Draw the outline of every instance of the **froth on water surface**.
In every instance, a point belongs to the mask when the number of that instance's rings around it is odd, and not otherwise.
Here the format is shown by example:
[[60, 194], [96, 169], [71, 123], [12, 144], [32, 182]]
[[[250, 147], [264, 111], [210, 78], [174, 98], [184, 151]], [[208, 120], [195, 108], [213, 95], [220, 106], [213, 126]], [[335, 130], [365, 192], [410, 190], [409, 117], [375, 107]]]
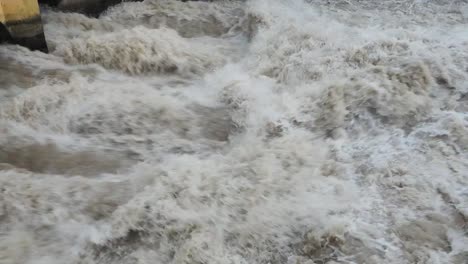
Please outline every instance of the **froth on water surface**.
[[464, 1], [316, 1], [308, 0], [190, 1], [148, 0], [118, 4], [96, 18], [44, 8], [45, 29], [51, 54], [43, 54], [12, 46], [0, 46], [0, 252], [0, 264], [34, 264], [233, 263], [330, 263], [409, 263], [466, 264], [468, 257], [468, 34], [468, 4]]

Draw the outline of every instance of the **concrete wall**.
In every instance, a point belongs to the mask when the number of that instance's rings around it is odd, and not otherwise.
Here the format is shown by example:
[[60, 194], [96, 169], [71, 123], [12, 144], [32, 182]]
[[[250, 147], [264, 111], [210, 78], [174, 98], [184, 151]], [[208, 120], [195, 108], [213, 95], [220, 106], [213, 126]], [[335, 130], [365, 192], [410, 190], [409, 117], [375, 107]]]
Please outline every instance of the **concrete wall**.
[[37, 0], [20, 0], [10, 1], [0, 0], [0, 42], [7, 42], [22, 45], [34, 50], [38, 50], [47, 51], [47, 47], [43, 30], [39, 7]]

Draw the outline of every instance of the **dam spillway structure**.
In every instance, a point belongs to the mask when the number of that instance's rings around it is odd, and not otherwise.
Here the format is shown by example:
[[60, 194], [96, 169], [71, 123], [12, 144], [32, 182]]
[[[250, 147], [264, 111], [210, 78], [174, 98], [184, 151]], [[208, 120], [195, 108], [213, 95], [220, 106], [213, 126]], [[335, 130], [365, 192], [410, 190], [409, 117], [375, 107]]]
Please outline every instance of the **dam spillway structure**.
[[48, 50], [41, 19], [39, 5], [37, 0], [0, 0], [0, 42], [6, 42], [21, 45], [33, 50], [37, 50], [47, 52]]
[[[64, 12], [76, 12], [85, 14], [89, 16], [96, 17], [109, 7], [122, 2], [122, 0], [0, 0], [0, 43], [4, 43], [17, 44], [28, 48], [32, 50], [38, 50], [44, 52], [48, 52], [46, 40], [40, 12], [39, 4], [44, 4]], [[141, 1], [139, 0], [128, 0], [131, 1]]]

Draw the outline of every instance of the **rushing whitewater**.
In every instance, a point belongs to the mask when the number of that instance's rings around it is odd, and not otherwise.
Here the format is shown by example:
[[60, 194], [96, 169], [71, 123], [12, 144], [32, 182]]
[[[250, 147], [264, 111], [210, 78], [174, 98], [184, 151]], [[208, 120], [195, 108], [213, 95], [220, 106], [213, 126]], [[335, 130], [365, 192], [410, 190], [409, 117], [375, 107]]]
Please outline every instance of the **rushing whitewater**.
[[409, 263], [468, 264], [468, 2], [464, 0], [327, 0], [266, 0], [191, 2], [148, 0], [118, 4], [94, 19], [77, 13], [63, 13], [44, 7], [43, 16], [50, 54], [29, 51], [17, 46], [0, 46], [0, 264], [183, 264], [252, 263], [291, 264], [336, 263], [401, 264]]

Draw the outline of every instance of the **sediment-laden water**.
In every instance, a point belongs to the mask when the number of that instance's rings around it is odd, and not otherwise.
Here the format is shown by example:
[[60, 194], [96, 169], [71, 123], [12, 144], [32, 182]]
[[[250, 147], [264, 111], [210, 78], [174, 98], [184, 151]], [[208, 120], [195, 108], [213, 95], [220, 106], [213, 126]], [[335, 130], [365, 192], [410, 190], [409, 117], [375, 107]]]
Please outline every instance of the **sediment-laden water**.
[[302, 264], [323, 263], [396, 263], [468, 264], [468, 2], [459, 0], [332, 1], [269, 0], [192, 2], [150, 0], [118, 4], [96, 19], [73, 13], [62, 13], [44, 7], [43, 16], [50, 55], [14, 46], [0, 46], [0, 264], [37, 264], [272, 263]]

